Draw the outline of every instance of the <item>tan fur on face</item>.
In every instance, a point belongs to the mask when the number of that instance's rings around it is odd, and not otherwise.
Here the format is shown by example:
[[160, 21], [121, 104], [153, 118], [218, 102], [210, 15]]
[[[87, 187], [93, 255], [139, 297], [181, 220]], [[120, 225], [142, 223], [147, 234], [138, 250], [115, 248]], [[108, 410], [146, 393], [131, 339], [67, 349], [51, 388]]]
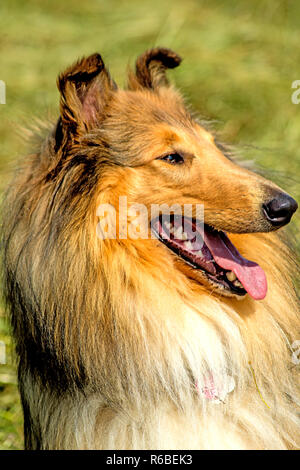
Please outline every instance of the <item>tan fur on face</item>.
[[[134, 177], [138, 183], [133, 182], [131, 202], [164, 203], [171, 205], [174, 200], [180, 204], [205, 204], [205, 219], [207, 223], [219, 229], [240, 233], [246, 232], [267, 231], [271, 229], [263, 215], [261, 207], [262, 203], [269, 200], [278, 187], [269, 181], [235, 164], [223, 155], [214, 143], [211, 135], [204, 129], [193, 121], [185, 109], [181, 99], [173, 90], [163, 90], [156, 94], [136, 92], [118, 92], [111, 103], [110, 114], [101, 133], [102, 137], [113, 140], [113, 149], [116, 159], [121, 164], [120, 156], [130, 166], [134, 168]], [[185, 164], [174, 168], [167, 163], [158, 159], [161, 156], [178, 152], [185, 156]]]
[[[130, 74], [128, 91], [117, 89], [98, 54], [80, 61], [60, 75], [61, 113], [59, 121], [38, 153], [24, 159], [8, 191], [3, 208], [2, 235], [5, 297], [11, 316], [19, 361], [19, 382], [25, 418], [25, 444], [28, 449], [283, 449], [299, 447], [297, 409], [299, 401], [296, 372], [291, 363], [291, 343], [299, 337], [298, 302], [293, 283], [298, 270], [287, 241], [275, 233], [260, 233], [271, 229], [261, 214], [261, 204], [279, 189], [270, 182], [236, 165], [223, 155], [209, 132], [193, 120], [178, 93], [168, 83], [164, 71], [179, 64], [181, 59], [172, 51], [156, 49], [144, 54], [137, 62], [136, 72]], [[247, 296], [241, 300], [225, 297], [156, 239], [101, 240], [96, 236], [97, 210], [100, 203], [118, 204], [119, 197], [126, 195], [129, 203], [158, 204], [205, 204], [205, 222], [217, 228], [229, 231], [231, 240], [244, 256], [259, 263], [267, 273], [269, 289], [264, 301], [255, 301]], [[218, 406], [206, 399], [199, 386], [212, 374], [216, 385], [221, 384], [226, 373], [235, 378], [236, 387]], [[158, 157], [179, 151], [185, 158], [184, 164], [175, 168]], [[255, 374], [257, 389], [249, 362]]]
[[[275, 184], [235, 164], [223, 155], [214, 142], [213, 136], [202, 127], [191, 119], [180, 96], [173, 89], [163, 89], [155, 94], [151, 92], [117, 92], [111, 102], [110, 115], [101, 131], [102, 138], [112, 140], [116, 160], [121, 158], [129, 164], [131, 169], [119, 167], [110, 170], [108, 180], [111, 181], [113, 172], [116, 182], [111, 191], [107, 192], [105, 202], [111, 202], [118, 208], [118, 197], [127, 194], [128, 204], [139, 203], [145, 204], [150, 215], [152, 204], [167, 204], [171, 206], [175, 202], [183, 208], [185, 204], [203, 204], [205, 222], [218, 229], [239, 233], [272, 230], [262, 213], [262, 203], [269, 200], [273, 192], [279, 189]], [[211, 288], [211, 284], [202, 273], [193, 269], [180, 261], [176, 264], [186, 274]], [[158, 158], [169, 153], [179, 153], [184, 156], [185, 164], [175, 167]], [[163, 256], [174, 256], [169, 252], [163, 252]], [[118, 160], [121, 165], [123, 160]]]

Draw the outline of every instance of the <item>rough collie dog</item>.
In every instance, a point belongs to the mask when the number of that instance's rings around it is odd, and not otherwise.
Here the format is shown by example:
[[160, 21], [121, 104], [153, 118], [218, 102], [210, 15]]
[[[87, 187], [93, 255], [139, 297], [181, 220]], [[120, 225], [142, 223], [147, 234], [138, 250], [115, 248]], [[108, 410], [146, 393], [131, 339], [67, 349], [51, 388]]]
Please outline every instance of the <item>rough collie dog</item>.
[[[179, 66], [181, 58], [169, 49], [155, 48], [138, 57], [135, 72], [130, 72], [126, 90], [117, 88], [99, 54], [82, 59], [59, 76], [60, 118], [33, 154], [25, 158], [8, 190], [4, 204], [2, 235], [5, 297], [10, 311], [19, 364], [18, 375], [24, 413], [25, 449], [281, 449], [298, 448], [296, 367], [292, 363], [293, 342], [299, 338], [297, 313], [299, 309], [293, 283], [297, 268], [282, 230], [275, 231], [289, 222], [298, 204], [276, 185], [238, 165], [226, 155], [212, 134], [191, 115], [179, 93], [167, 81], [166, 70]], [[138, 213], [129, 212], [120, 222], [120, 199], [147, 210], [147, 236], [128, 236], [127, 229]], [[114, 237], [102, 236], [112, 218], [98, 208], [113, 207], [115, 211]], [[190, 215], [181, 217], [177, 208], [191, 207]], [[174, 205], [168, 221], [164, 217], [164, 209]], [[151, 212], [153, 204], [162, 209], [155, 218]], [[200, 204], [203, 217], [194, 211]], [[105, 229], [98, 226], [105, 219]]]

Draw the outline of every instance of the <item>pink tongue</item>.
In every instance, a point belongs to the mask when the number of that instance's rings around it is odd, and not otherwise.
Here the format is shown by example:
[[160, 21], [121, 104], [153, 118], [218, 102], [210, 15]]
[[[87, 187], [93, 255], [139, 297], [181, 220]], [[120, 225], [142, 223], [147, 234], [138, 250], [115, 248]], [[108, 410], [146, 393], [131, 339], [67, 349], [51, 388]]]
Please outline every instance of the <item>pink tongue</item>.
[[213, 234], [205, 231], [204, 239], [216, 262], [220, 266], [224, 269], [233, 271], [251, 297], [256, 300], [261, 300], [265, 298], [267, 291], [267, 282], [265, 274], [262, 268], [257, 264], [242, 257], [238, 251], [230, 241], [228, 237], [224, 233], [220, 234], [216, 233]]

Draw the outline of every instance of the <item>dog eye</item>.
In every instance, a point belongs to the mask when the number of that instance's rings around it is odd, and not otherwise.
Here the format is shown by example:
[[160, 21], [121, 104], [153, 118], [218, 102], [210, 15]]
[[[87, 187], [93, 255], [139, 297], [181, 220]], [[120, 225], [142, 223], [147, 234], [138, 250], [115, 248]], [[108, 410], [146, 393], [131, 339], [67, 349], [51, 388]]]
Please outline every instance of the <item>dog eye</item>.
[[180, 164], [184, 163], [184, 159], [180, 154], [176, 153], [172, 154], [169, 154], [162, 157], [160, 157], [160, 159], [166, 161], [171, 164]]

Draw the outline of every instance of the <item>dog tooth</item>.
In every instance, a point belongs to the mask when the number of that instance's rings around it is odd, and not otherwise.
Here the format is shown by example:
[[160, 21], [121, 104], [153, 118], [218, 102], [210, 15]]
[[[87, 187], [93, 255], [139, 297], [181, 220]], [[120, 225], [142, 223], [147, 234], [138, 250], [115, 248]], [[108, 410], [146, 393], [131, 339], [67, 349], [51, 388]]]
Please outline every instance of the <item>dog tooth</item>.
[[188, 240], [188, 236], [186, 232], [183, 231], [182, 236], [182, 240]]
[[234, 281], [233, 283], [236, 287], [243, 288], [243, 286], [239, 280]]
[[202, 250], [199, 250], [195, 252], [196, 255], [202, 258], [203, 256]]
[[233, 272], [234, 271], [230, 271], [226, 273], [226, 276], [229, 281], [232, 281], [230, 282], [236, 281], [237, 277], [236, 276]]
[[182, 233], [183, 231], [182, 226], [179, 226], [179, 227], [175, 229], [174, 234], [177, 239], [182, 239]]
[[174, 234], [174, 227], [171, 223], [167, 222], [165, 222], [165, 228], [166, 228], [169, 235]]
[[185, 241], [184, 245], [185, 249], [190, 250], [188, 251], [192, 250], [193, 247], [191, 242], [188, 240], [189, 241]]
[[188, 240], [188, 236], [186, 232], [184, 232], [182, 227], [181, 226], [177, 228], [174, 232], [175, 237], [180, 240]]

